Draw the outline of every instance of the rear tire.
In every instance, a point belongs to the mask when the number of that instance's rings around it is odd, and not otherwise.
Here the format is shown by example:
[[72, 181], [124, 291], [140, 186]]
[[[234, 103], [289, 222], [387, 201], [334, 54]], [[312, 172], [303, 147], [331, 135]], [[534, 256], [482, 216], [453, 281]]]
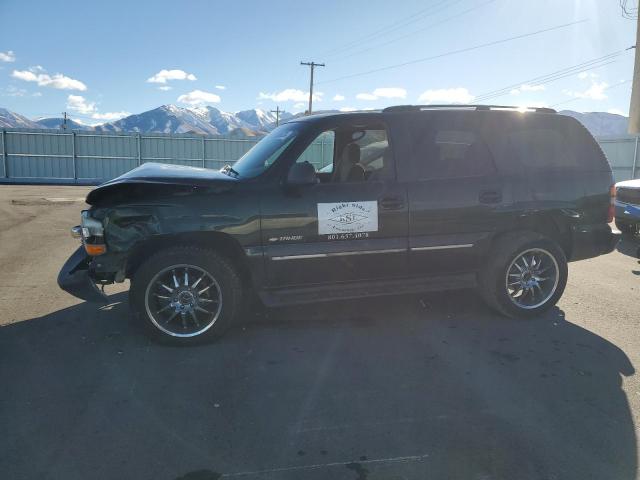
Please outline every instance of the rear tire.
[[490, 307], [507, 316], [526, 318], [535, 317], [554, 306], [562, 295], [566, 284], [568, 271], [566, 257], [563, 251], [555, 241], [535, 232], [514, 232], [500, 237], [492, 249], [488, 260], [478, 275], [479, 287], [482, 297]]
[[176, 345], [188, 345], [210, 342], [222, 336], [239, 316], [243, 290], [240, 278], [234, 266], [225, 258], [214, 251], [198, 247], [186, 246], [178, 246], [159, 251], [144, 262], [133, 275], [130, 293], [130, 305], [133, 312], [149, 336], [156, 341]]

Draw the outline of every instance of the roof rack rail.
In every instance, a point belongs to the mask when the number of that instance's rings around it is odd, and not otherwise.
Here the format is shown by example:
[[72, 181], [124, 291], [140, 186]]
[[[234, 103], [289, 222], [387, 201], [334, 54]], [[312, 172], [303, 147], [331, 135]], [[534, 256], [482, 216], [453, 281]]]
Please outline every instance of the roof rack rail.
[[538, 113], [557, 113], [557, 111], [551, 108], [543, 107], [522, 107], [516, 106], [494, 105], [455, 104], [439, 104], [437, 105], [400, 105], [384, 108], [382, 111], [386, 113], [391, 112], [416, 111], [426, 110], [449, 109], [455, 109], [483, 111], [492, 110], [517, 110], [532, 111]]

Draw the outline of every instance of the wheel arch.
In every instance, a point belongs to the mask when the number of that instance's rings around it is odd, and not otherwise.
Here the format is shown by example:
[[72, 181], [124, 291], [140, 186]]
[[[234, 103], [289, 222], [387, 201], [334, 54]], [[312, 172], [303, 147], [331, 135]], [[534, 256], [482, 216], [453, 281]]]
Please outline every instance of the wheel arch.
[[[571, 230], [565, 217], [561, 213], [551, 212], [542, 213], [524, 216], [518, 218], [515, 223], [515, 230], [534, 232], [542, 235], [556, 242], [563, 251], [567, 259], [571, 258], [572, 251]], [[507, 234], [512, 232], [503, 232]]]
[[194, 246], [215, 251], [231, 261], [233, 265], [238, 271], [243, 282], [250, 286], [251, 282], [251, 275], [246, 256], [242, 247], [238, 241], [228, 234], [220, 232], [184, 232], [172, 234], [154, 235], [136, 243], [127, 258], [126, 276], [130, 278], [134, 276], [139, 267], [149, 258], [160, 250], [181, 245], [186, 246]]

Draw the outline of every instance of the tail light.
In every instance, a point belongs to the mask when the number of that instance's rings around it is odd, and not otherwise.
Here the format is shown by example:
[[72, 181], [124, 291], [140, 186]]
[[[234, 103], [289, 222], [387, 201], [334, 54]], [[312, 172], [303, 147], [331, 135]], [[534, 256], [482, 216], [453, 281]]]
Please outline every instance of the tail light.
[[615, 185], [611, 185], [610, 187], [609, 194], [610, 199], [609, 203], [608, 212], [607, 223], [611, 223], [614, 219], [615, 213], [615, 205], [616, 189]]

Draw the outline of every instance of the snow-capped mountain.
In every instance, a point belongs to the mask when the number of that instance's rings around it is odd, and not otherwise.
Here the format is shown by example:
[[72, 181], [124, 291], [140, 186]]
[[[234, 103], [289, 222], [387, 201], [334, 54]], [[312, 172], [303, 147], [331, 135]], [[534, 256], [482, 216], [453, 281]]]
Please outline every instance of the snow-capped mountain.
[[579, 121], [589, 130], [591, 134], [597, 137], [602, 136], [616, 136], [627, 135], [628, 122], [629, 118], [621, 115], [602, 112], [587, 112], [583, 113], [567, 110], [563, 110], [558, 113], [573, 117]]
[[172, 105], [163, 105], [163, 106], [138, 114], [131, 115], [120, 120], [96, 126], [95, 131], [122, 132], [155, 133], [191, 133], [209, 135], [215, 135], [219, 134], [218, 130], [212, 125], [207, 120], [200, 112], [185, 108]]
[[[262, 135], [275, 128], [276, 116], [274, 112], [257, 109], [246, 110], [234, 113], [226, 112], [212, 106], [189, 108], [172, 105], [164, 105], [157, 108], [123, 118], [117, 121], [106, 123], [92, 127], [67, 119], [68, 130], [92, 130], [110, 132], [169, 133], [208, 135], [230, 135], [236, 137]], [[583, 124], [595, 136], [623, 136], [627, 134], [628, 117], [602, 112], [589, 112], [583, 113], [567, 110], [558, 113], [574, 117]], [[48, 118], [33, 121], [19, 114], [0, 108], [0, 128], [27, 128], [34, 129], [41, 128], [58, 129], [63, 120], [59, 118]], [[280, 112], [280, 122], [302, 115], [293, 115], [287, 112]]]
[[[51, 118], [44, 118], [36, 120], [35, 122], [42, 127], [39, 128], [54, 129], [60, 129], [62, 124], [64, 123], [64, 118], [53, 117]], [[67, 130], [93, 130], [93, 127], [86, 125], [80, 123], [69, 118], [67, 118]]]
[[[190, 133], [210, 135], [226, 135], [237, 129], [241, 129], [256, 133], [265, 133], [271, 130], [275, 124], [276, 119], [275, 114], [258, 109], [248, 110], [235, 113], [226, 112], [210, 106], [202, 107], [188, 108], [171, 105], [164, 105], [155, 109], [126, 117], [120, 120], [95, 127], [96, 131], [113, 131], [122, 132], [131, 131], [143, 133]], [[283, 112], [281, 119], [292, 118], [291, 114]]]
[[19, 114], [15, 113], [3, 108], [0, 108], [0, 128], [44, 128], [37, 123]]
[[[241, 111], [235, 114], [237, 118], [245, 122], [248, 126], [259, 127], [259, 130], [269, 130], [274, 127], [277, 119], [276, 113], [259, 109]], [[285, 121], [292, 118], [295, 116], [288, 112], [280, 112], [280, 121]]]

